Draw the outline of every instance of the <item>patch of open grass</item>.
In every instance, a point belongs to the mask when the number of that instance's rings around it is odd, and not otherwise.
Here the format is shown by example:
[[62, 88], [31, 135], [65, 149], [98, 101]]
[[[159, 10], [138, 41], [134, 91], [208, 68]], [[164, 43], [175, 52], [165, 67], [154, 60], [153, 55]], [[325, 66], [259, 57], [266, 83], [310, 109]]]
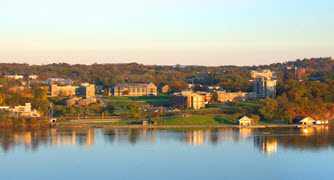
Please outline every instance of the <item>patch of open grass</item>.
[[82, 124], [97, 125], [121, 125], [119, 126], [126, 125], [131, 125], [131, 123], [129, 122], [74, 122], [74, 124]]
[[156, 106], [162, 106], [168, 104], [169, 99], [169, 95], [161, 94], [163, 95], [155, 96], [131, 96], [113, 97], [109, 98], [107, 97], [103, 97], [110, 100], [114, 102], [116, 107], [122, 107], [130, 105], [132, 103], [134, 103], [140, 106], [145, 106], [149, 105]]
[[158, 123], [158, 125], [210, 125], [229, 124], [233, 124], [233, 118], [227, 115], [216, 116], [210, 115], [193, 115], [190, 117], [185, 117], [175, 116], [167, 117], [156, 119], [156, 120]]
[[288, 123], [282, 122], [276, 122], [264, 121], [260, 121], [256, 124], [263, 125], [285, 125]]
[[[238, 107], [253, 106], [259, 106], [263, 103], [260, 101], [241, 101], [239, 102], [238, 103]], [[228, 102], [226, 103], [230, 106], [231, 106], [235, 107], [234, 106], [232, 102]]]
[[214, 117], [214, 119], [222, 124], [231, 125], [236, 125], [235, 120], [231, 115], [224, 115], [222, 116], [218, 116]]

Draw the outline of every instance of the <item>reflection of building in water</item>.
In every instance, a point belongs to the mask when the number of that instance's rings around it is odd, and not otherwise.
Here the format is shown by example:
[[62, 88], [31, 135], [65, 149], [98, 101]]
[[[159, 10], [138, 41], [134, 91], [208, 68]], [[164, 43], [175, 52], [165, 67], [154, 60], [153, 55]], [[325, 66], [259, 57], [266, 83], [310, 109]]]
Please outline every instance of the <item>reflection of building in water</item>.
[[[181, 137], [181, 142], [183, 142], [193, 145], [200, 145], [204, 143], [205, 141], [205, 131], [203, 130], [191, 130], [193, 131], [188, 131], [184, 133]], [[210, 131], [209, 129], [206, 131]]]
[[25, 144], [26, 146], [30, 146], [31, 142], [31, 132], [25, 132]]
[[61, 146], [68, 145], [76, 145], [77, 142], [77, 140], [80, 145], [89, 146], [93, 146], [95, 143], [95, 130], [91, 129], [90, 130], [74, 131], [76, 130], [68, 131], [64, 131], [55, 129], [51, 129], [49, 132], [50, 137], [52, 146], [56, 146], [63, 145]]
[[94, 129], [90, 129], [92, 130], [81, 131], [77, 133], [77, 137], [79, 141], [80, 146], [81, 145], [88, 146], [94, 146], [95, 144], [95, 131]]
[[[276, 154], [278, 144], [282, 147], [287, 148], [291, 148], [303, 150], [317, 150], [323, 148], [328, 148], [334, 146], [334, 129], [330, 126], [317, 126], [313, 127], [293, 128], [270, 128], [266, 129], [234, 128], [191, 129], [156, 129], [152, 128], [134, 129], [98, 129], [82, 130], [48, 129], [17, 130], [7, 129], [0, 129], [0, 143], [3, 153], [18, 146], [20, 146], [34, 150], [41, 146], [55, 146], [76, 145], [93, 146], [95, 143], [95, 133], [103, 132], [103, 136], [97, 136], [97, 138], [104, 138], [105, 142], [114, 143], [124, 143], [139, 144], [144, 142], [155, 143], [158, 138], [159, 142], [165, 143], [170, 140], [195, 145], [209, 144], [213, 145], [221, 143], [222, 141], [237, 142], [241, 140], [248, 145], [251, 139], [254, 143], [254, 147], [265, 154], [270, 155]], [[262, 133], [259, 137], [257, 133]], [[277, 137], [273, 134], [279, 134]]]
[[299, 129], [301, 130], [301, 131], [304, 135], [308, 136], [316, 134], [315, 133], [315, 128], [311, 127], [303, 127]]
[[233, 141], [238, 139], [238, 135], [237, 137], [235, 134], [237, 131], [237, 129], [233, 128], [220, 128], [216, 129], [210, 129], [206, 134], [206, 138], [210, 144], [216, 144], [223, 141]]
[[200, 145], [205, 143], [205, 141], [212, 144], [216, 144], [223, 141], [236, 141], [240, 139], [246, 140], [251, 134], [251, 128], [243, 128], [239, 129], [231, 128], [220, 128], [214, 129], [216, 128], [212, 129], [191, 130], [182, 131], [184, 132], [181, 136], [181, 142], [186, 143], [193, 145]]
[[329, 131], [329, 126], [325, 125], [326, 126], [322, 125], [318, 125], [320, 126], [316, 126], [316, 130], [317, 134], [327, 134]]
[[158, 130], [155, 128], [147, 128], [139, 129], [133, 128], [135, 129], [104, 129], [103, 132], [105, 141], [110, 143], [121, 142], [129, 142], [132, 144], [134, 144], [138, 142], [146, 142], [155, 143], [157, 139], [158, 135], [157, 136]]
[[75, 145], [76, 143], [76, 136], [75, 131], [69, 132], [65, 134], [60, 131], [57, 131], [57, 129], [52, 129], [50, 130], [51, 142], [52, 146], [67, 145]]
[[251, 134], [251, 128], [240, 128], [239, 131], [239, 136], [244, 140], [248, 138]]
[[260, 149], [269, 156], [273, 154], [276, 154], [277, 148], [277, 137], [271, 136], [254, 136], [254, 146], [258, 147]]
[[145, 136], [140, 136], [140, 141], [147, 141], [151, 143], [152, 145], [155, 141], [156, 142], [157, 137], [156, 133], [157, 134], [158, 131], [155, 127], [154, 129], [150, 128], [143, 128], [142, 132], [143, 133], [141, 134]]
[[30, 146], [32, 141], [31, 138], [31, 132], [22, 132], [20, 133], [14, 133], [13, 138], [14, 136], [14, 143], [17, 145], [21, 144], [25, 144], [26, 147]]

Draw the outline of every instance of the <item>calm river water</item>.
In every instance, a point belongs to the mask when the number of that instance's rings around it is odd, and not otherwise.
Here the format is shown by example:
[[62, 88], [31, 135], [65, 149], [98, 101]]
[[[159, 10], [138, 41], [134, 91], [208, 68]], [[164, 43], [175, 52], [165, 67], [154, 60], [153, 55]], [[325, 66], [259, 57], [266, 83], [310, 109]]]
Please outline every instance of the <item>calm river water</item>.
[[296, 128], [254, 129], [243, 128], [239, 129], [232, 128], [210, 129], [98, 129], [76, 130], [48, 129], [20, 130], [0, 129], [0, 180], [17, 179], [57, 179], [61, 180], [66, 179], [171, 179], [254, 179], [334, 179], [332, 171], [334, 160], [333, 146], [334, 142], [334, 128], [326, 127], [316, 128]]

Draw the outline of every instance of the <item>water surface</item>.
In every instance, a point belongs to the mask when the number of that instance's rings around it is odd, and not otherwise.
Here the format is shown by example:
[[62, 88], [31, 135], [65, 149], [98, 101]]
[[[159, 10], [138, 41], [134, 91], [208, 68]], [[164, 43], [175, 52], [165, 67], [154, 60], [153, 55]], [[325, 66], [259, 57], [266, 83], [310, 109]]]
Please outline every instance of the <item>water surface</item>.
[[96, 129], [74, 130], [50, 129], [29, 129], [22, 130], [4, 129], [0, 130], [0, 179], [133, 179], [333, 179], [331, 171], [334, 160], [333, 146], [334, 142], [334, 128], [326, 127], [316, 128], [284, 128], [250, 129], [246, 128], [238, 129], [234, 128], [208, 129]]

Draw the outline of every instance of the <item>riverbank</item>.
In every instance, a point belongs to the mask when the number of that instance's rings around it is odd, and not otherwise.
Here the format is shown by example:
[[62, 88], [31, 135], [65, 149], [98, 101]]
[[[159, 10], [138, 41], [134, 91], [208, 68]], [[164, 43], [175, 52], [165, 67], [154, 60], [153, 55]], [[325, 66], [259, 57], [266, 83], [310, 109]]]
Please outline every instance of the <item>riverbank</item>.
[[[266, 128], [299, 127], [318, 127], [315, 125], [308, 125], [292, 124], [288, 124], [280, 122], [270, 122], [260, 121], [253, 125], [245, 126], [241, 126], [235, 122], [235, 117], [232, 115], [222, 114], [220, 115], [192, 115], [188, 117], [176, 116], [161, 117], [155, 118], [136, 120], [123, 120], [115, 119], [103, 120], [99, 119], [93, 120], [72, 120], [69, 122], [52, 123], [53, 126], [64, 127], [69, 127], [104, 128], [126, 128], [130, 129], [135, 128], [227, 128]], [[144, 124], [144, 120], [149, 124]]]
[[295, 124], [291, 125], [252, 125], [248, 126], [232, 125], [106, 125], [88, 124], [84, 124], [64, 123], [58, 123], [53, 125], [54, 127], [61, 128], [94, 128], [115, 129], [126, 129], [147, 128], [156, 128], [160, 129], [179, 128], [254, 128], [252, 129], [261, 128], [282, 128], [286, 127], [293, 128], [314, 127], [314, 128], [324, 126], [329, 126], [327, 125], [299, 125]]

